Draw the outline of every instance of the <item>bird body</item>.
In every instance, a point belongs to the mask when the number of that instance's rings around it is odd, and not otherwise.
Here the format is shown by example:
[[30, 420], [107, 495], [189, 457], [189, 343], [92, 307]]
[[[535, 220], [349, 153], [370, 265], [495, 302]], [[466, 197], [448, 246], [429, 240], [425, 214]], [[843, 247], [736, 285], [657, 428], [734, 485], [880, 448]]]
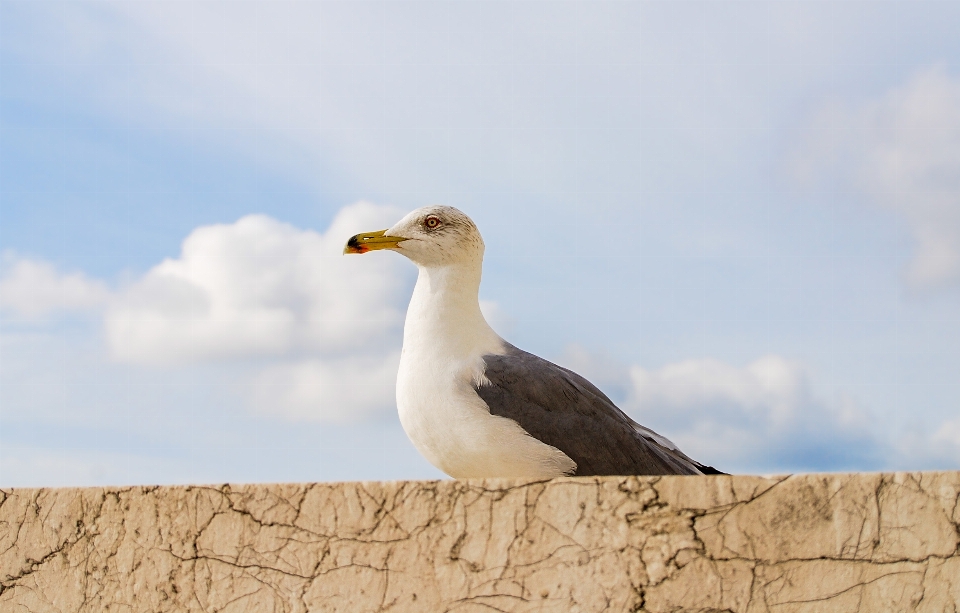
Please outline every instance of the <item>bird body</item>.
[[571, 472], [575, 466], [562, 452], [531, 437], [513, 420], [493, 414], [476, 392], [476, 387], [485, 381], [485, 356], [503, 355], [506, 344], [486, 322], [479, 308], [479, 270], [462, 265], [437, 268], [421, 267], [405, 320], [404, 337], [397, 383], [397, 404], [401, 423], [414, 446], [433, 464], [448, 474], [459, 478], [492, 476], [511, 477], [551, 477]]
[[378, 249], [393, 249], [415, 262], [420, 270], [407, 313], [397, 384], [397, 405], [402, 426], [415, 447], [433, 464], [453, 477], [519, 477], [550, 478], [563, 475], [632, 474], [706, 474], [720, 472], [687, 458], [672, 442], [633, 421], [596, 387], [579, 375], [508, 344], [488, 325], [478, 305], [484, 244], [476, 227], [467, 215], [452, 207], [433, 206], [413, 211], [388, 230], [355, 235], [348, 243], [344, 253], [362, 253]]

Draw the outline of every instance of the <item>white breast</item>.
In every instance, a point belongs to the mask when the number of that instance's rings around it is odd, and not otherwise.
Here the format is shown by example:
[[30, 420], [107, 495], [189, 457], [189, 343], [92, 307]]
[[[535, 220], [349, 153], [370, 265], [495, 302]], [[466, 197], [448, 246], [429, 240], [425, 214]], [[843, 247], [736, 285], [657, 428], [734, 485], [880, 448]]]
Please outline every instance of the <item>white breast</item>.
[[488, 406], [475, 392], [474, 385], [483, 379], [483, 355], [502, 354], [504, 343], [482, 318], [475, 293], [471, 301], [457, 301], [457, 296], [437, 291], [436, 283], [422, 269], [407, 314], [397, 386], [397, 402], [400, 420], [413, 445], [435, 466], [454, 478], [507, 477], [549, 478], [571, 473], [576, 464], [561, 451], [528, 435], [515, 421], [491, 414]]
[[562, 452], [529, 436], [515, 421], [491, 414], [487, 406], [474, 390], [473, 382], [477, 369], [475, 365], [460, 363], [430, 363], [405, 351], [401, 359], [397, 388], [397, 401], [401, 423], [413, 444], [430, 462], [449, 475], [458, 478], [501, 477], [530, 477], [549, 478], [570, 473], [576, 465]]

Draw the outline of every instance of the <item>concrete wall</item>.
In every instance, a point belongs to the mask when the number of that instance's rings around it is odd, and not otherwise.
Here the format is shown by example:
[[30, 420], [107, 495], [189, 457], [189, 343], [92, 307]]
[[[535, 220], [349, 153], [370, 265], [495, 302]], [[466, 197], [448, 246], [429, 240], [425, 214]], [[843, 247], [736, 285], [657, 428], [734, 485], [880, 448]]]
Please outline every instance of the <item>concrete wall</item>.
[[330, 611], [720, 611], [956, 611], [960, 605], [960, 472], [793, 476], [788, 478], [729, 477], [573, 478], [542, 482], [472, 481], [14, 490], [0, 493], [0, 608], [4, 613], [62, 611], [227, 611], [231, 612]]

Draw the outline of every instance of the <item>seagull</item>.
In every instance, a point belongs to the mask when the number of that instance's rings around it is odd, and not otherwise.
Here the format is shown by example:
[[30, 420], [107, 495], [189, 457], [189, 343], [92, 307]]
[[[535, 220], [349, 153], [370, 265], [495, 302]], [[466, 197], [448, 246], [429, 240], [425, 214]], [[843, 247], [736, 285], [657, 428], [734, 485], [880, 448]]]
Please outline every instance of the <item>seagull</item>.
[[551, 478], [568, 475], [695, 475], [724, 473], [691, 459], [669, 440], [632, 420], [594, 385], [576, 373], [516, 347], [502, 339], [485, 320], [478, 301], [485, 244], [475, 223], [461, 211], [451, 206], [428, 206], [412, 211], [388, 230], [360, 233], [348, 239], [344, 254], [361, 254], [377, 250], [394, 250], [417, 264], [419, 274], [406, 315], [396, 391], [399, 418], [408, 437], [420, 453], [437, 468], [454, 478]]

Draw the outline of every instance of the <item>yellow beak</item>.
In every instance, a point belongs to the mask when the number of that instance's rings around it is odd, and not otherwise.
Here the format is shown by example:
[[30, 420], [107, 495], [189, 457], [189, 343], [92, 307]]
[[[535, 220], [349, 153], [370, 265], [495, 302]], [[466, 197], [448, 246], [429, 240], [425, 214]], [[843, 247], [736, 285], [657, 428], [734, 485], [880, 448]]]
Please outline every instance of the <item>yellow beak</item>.
[[389, 249], [393, 249], [401, 242], [408, 239], [400, 237], [385, 236], [386, 229], [380, 231], [361, 233], [354, 236], [349, 239], [343, 251], [344, 254], [362, 254], [372, 250]]

